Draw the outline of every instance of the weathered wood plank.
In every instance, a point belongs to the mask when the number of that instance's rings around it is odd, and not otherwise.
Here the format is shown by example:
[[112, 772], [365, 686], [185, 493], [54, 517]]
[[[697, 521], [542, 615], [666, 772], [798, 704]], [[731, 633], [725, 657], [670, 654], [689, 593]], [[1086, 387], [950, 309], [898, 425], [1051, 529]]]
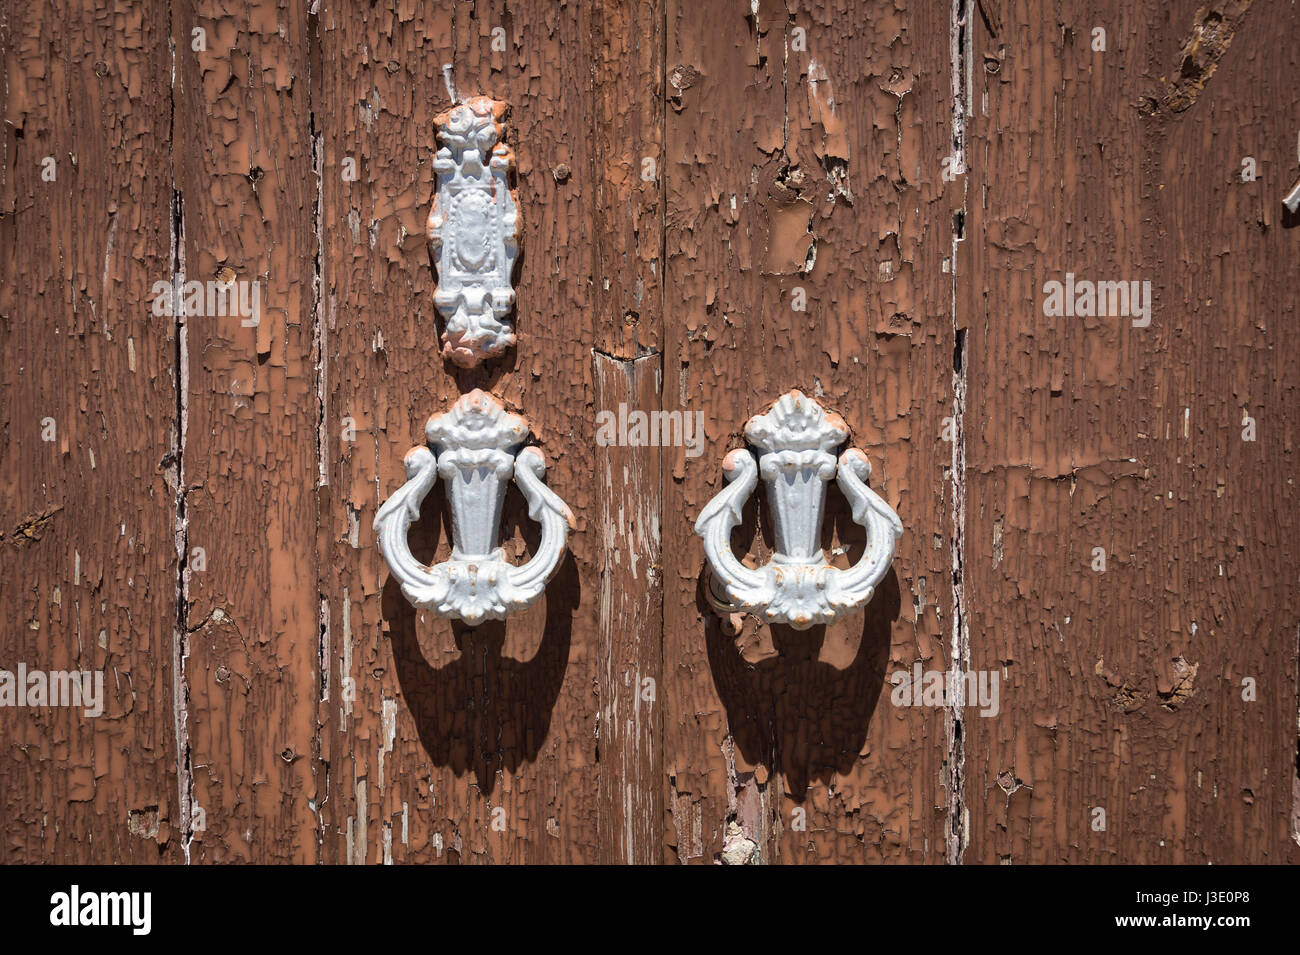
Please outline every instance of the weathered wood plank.
[[4, 421], [0, 434], [0, 669], [101, 671], [102, 714], [87, 718], [85, 708], [0, 708], [0, 862], [135, 863], [181, 858], [171, 680], [178, 563], [172, 535], [176, 473], [175, 344], [171, 319], [151, 315], [152, 283], [171, 279], [167, 19], [158, 4], [33, 4], [6, 3], [0, 16], [5, 82], [5, 120], [0, 178], [0, 329], [0, 400]]
[[598, 444], [597, 527], [603, 528], [603, 562], [599, 592], [594, 595], [600, 626], [598, 698], [600, 702], [599, 741], [599, 828], [601, 860], [608, 863], [657, 864], [663, 857], [664, 801], [660, 688], [662, 680], [662, 571], [660, 547], [662, 515], [662, 460], [664, 430], [650, 414], [660, 408], [662, 377], [660, 355], [651, 355], [638, 360], [622, 361], [595, 354], [597, 422], [610, 438], [631, 435], [627, 421], [639, 414], [657, 430], [655, 446]]
[[[331, 862], [580, 862], [598, 858], [596, 757], [597, 600], [604, 531], [593, 523], [596, 496], [593, 400], [593, 179], [590, 17], [582, 4], [521, 12], [499, 2], [390, 10], [324, 7], [319, 14], [320, 58], [325, 63], [315, 97], [322, 136], [323, 335], [328, 363], [325, 451], [328, 498], [321, 515], [329, 547], [322, 582], [329, 613], [324, 749], [329, 768], [324, 857]], [[578, 520], [565, 561], [542, 599], [526, 612], [472, 630], [411, 609], [384, 567], [371, 527], [378, 505], [402, 484], [402, 454], [423, 439], [424, 422], [476, 386], [492, 391], [528, 419], [549, 463], [547, 482], [570, 504]], [[487, 95], [511, 104], [505, 136], [516, 152], [518, 197], [524, 225], [523, 254], [515, 285], [517, 349], [484, 367], [464, 372], [442, 362], [425, 225], [434, 189], [435, 115], [451, 106], [450, 86], [462, 96]], [[436, 488], [411, 536], [420, 559], [446, 559], [450, 526]], [[502, 525], [510, 560], [523, 559], [537, 538], [521, 498], [512, 489]], [[343, 159], [355, 158], [359, 179], [346, 183], [341, 177]], [[355, 441], [339, 440], [344, 418], [355, 424]]]
[[[593, 595], [600, 629], [598, 652], [599, 842], [601, 861], [646, 864], [661, 861], [665, 803], [660, 695], [663, 626], [660, 545], [662, 486], [663, 430], [656, 415], [662, 408], [663, 242], [664, 16], [661, 0], [614, 0], [592, 5], [592, 36], [589, 52], [593, 66], [592, 174], [588, 191], [595, 259], [594, 330], [596, 455], [592, 462], [597, 486], [593, 501], [602, 557], [600, 590]], [[649, 426], [639, 434], [627, 424], [641, 414]], [[667, 440], [682, 440], [680, 429]]]
[[313, 354], [314, 182], [307, 74], [307, 15], [302, 5], [263, 0], [235, 9], [217, 0], [190, 0], [171, 11], [176, 54], [173, 174], [176, 182], [182, 267], [186, 280], [258, 283], [260, 314], [216, 314], [210, 306], [185, 318], [186, 387], [182, 449], [187, 651], [185, 666], [187, 751], [182, 751], [182, 783], [190, 782], [193, 862], [312, 862], [318, 857], [316, 733], [320, 630], [316, 572], [316, 499], [318, 404]]
[[664, 19], [663, 0], [605, 0], [592, 6], [592, 35], [584, 53], [593, 65], [593, 117], [586, 127], [593, 159], [591, 181], [585, 184], [592, 222], [590, 238], [596, 258], [596, 283], [593, 291], [597, 317], [594, 333], [598, 352], [629, 360], [659, 351], [662, 334], [664, 294], [662, 275], [664, 197], [662, 145], [665, 119]]
[[[1030, 2], [999, 3], [1000, 36], [975, 19], [967, 244], [962, 265], [963, 310], [969, 317], [967, 558], [972, 668], [1000, 673], [1000, 714], [966, 721], [967, 862], [1274, 863], [1296, 858], [1291, 826], [1296, 772], [1296, 619], [1300, 598], [1291, 558], [1297, 533], [1294, 440], [1299, 405], [1296, 351], [1286, 335], [1297, 305], [1290, 289], [1296, 233], [1280, 227], [1280, 200], [1296, 172], [1296, 129], [1278, 104], [1294, 102], [1296, 12], [1283, 4], [1181, 1], [1152, 9], [1108, 2], [1045, 8]], [[1045, 315], [1045, 284], [1069, 273], [1078, 281], [1149, 282], [1150, 315]], [[1240, 179], [1247, 155], [1258, 162], [1258, 181]], [[1255, 420], [1256, 440], [1243, 440], [1245, 417]], [[1247, 678], [1257, 682], [1254, 702], [1242, 698]], [[1097, 27], [1105, 29], [1105, 51], [1094, 49]]]
[[[888, 674], [919, 661], [943, 670], [951, 616], [950, 446], [942, 441], [943, 418], [952, 414], [951, 224], [939, 171], [950, 133], [947, 57], [947, 11], [920, 6], [884, 10], [831, 2], [798, 8], [670, 3], [668, 15], [666, 286], [672, 299], [665, 331], [665, 405], [702, 413], [708, 436], [703, 457], [665, 462], [665, 677], [662, 696], [671, 819], [666, 854], [677, 861], [937, 861], [945, 847], [945, 729], [942, 709], [891, 707]], [[737, 640], [725, 634], [701, 594], [702, 550], [691, 525], [722, 482], [722, 452], [741, 445], [745, 419], [797, 386], [843, 415], [876, 467], [872, 485], [902, 514], [906, 529], [894, 567], [866, 612], [806, 634], [747, 623]], [[831, 488], [824, 541], [860, 553], [845, 503]], [[768, 517], [752, 504], [737, 540], [764, 561], [771, 547]]]

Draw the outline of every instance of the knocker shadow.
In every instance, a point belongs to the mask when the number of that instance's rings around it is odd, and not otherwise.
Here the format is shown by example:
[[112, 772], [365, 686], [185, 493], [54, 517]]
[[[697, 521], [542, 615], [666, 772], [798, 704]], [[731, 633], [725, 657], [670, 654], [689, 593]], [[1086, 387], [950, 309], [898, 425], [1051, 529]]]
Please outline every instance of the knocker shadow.
[[[475, 627], [451, 620], [454, 641], [461, 655], [443, 667], [432, 666], [420, 644], [416, 619], [423, 612], [428, 634], [432, 611], [415, 609], [401, 593], [400, 583], [390, 575], [382, 591], [382, 617], [387, 621], [396, 672], [404, 702], [413, 717], [420, 743], [432, 762], [462, 776], [471, 771], [485, 796], [493, 793], [499, 771], [512, 772], [536, 757], [546, 737], [568, 662], [571, 643], [573, 615], [580, 600], [580, 582], [574, 557], [568, 551], [540, 600], [545, 612], [541, 636], [531, 657], [521, 661], [505, 654], [507, 629], [540, 617], [537, 605], [504, 621], [485, 621]], [[432, 561], [437, 550], [437, 525], [451, 527], [444, 497], [441, 515], [431, 506], [410, 531], [411, 548], [421, 561]], [[517, 527], [532, 554], [536, 552], [541, 530], [526, 518], [526, 506], [512, 488], [503, 517], [504, 539], [509, 541]]]
[[[708, 562], [698, 578], [697, 604], [705, 620], [705, 641], [711, 671], [738, 753], [748, 765], [762, 765], [784, 778], [787, 793], [800, 803], [814, 780], [828, 785], [834, 776], [850, 773], [860, 757], [887, 676], [893, 624], [900, 616], [901, 598], [898, 578], [892, 565], [869, 602], [855, 613], [862, 615], [859, 634], [855, 615], [831, 625], [831, 640], [824, 624], [800, 632], [785, 624], [758, 625], [758, 633], [747, 637], [727, 634], [723, 620], [707, 600]], [[822, 545], [829, 554], [834, 531], [842, 532], [841, 540], [857, 541], [835, 564], [845, 566], [857, 560], [865, 546], [843, 500], [837, 494], [827, 498]], [[759, 523], [754, 495], [745, 505], [743, 518], [733, 534], [732, 547], [737, 556], [747, 553], [760, 527], [770, 552], [770, 518]], [[756, 663], [744, 658], [744, 649], [766, 651]]]

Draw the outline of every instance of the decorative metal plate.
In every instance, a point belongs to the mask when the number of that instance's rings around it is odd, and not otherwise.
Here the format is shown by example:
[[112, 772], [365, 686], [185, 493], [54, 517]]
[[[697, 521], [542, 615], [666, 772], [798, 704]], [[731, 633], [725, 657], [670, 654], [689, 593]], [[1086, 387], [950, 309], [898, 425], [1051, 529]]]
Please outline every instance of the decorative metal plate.
[[515, 196], [509, 187], [509, 176], [515, 160], [511, 149], [501, 142], [506, 104], [478, 96], [434, 117], [442, 145], [434, 159], [438, 189], [428, 221], [428, 234], [439, 277], [434, 303], [445, 321], [442, 355], [460, 367], [471, 367], [488, 358], [505, 352], [516, 340], [508, 316], [515, 303], [512, 276], [520, 251], [520, 220]]

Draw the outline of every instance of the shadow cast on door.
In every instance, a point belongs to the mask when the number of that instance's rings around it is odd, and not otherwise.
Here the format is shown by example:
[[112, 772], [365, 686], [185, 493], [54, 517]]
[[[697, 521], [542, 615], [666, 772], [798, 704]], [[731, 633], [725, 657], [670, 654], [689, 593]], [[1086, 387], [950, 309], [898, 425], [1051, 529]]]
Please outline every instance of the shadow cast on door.
[[[413, 718], [422, 747], [435, 765], [450, 769], [459, 776], [472, 772], [482, 793], [492, 795], [499, 772], [512, 772], [536, 758], [547, 736], [568, 662], [574, 613], [581, 599], [581, 586], [573, 553], [567, 553], [544, 593], [545, 623], [534, 654], [524, 661], [504, 655], [507, 626], [518, 626], [522, 615], [503, 621], [486, 621], [473, 628], [451, 620], [453, 635], [460, 656], [443, 667], [431, 666], [419, 643], [417, 616], [433, 612], [416, 610], [401, 593], [400, 584], [390, 575], [382, 591], [382, 616], [388, 624], [393, 660], [404, 701]], [[532, 554], [537, 550], [541, 530], [527, 518], [521, 495], [511, 490], [503, 517], [506, 541], [518, 530]], [[410, 545], [420, 561], [430, 561], [437, 550], [439, 522], [431, 507], [411, 529]], [[451, 527], [446, 502], [442, 499], [441, 525]]]
[[[772, 775], [781, 774], [789, 797], [801, 803], [813, 781], [829, 784], [835, 776], [850, 773], [859, 760], [886, 677], [890, 653], [892, 624], [899, 619], [901, 600], [898, 578], [892, 565], [870, 601], [846, 622], [833, 624], [837, 629], [861, 618], [861, 633], [850, 663], [842, 669], [820, 658], [828, 629], [823, 624], [801, 631], [779, 624], [769, 626], [772, 654], [759, 662], [748, 662], [707, 600], [707, 570], [700, 573], [696, 603], [705, 620], [705, 639], [712, 676], [738, 753], [748, 765], [765, 765]], [[769, 551], [772, 547], [771, 523], [765, 502], [759, 507], [751, 496], [731, 542], [737, 556], [748, 552], [760, 530]], [[860, 531], [851, 521], [846, 503], [837, 497], [827, 500], [822, 543], [828, 553], [837, 531], [846, 537]], [[850, 565], [859, 558], [866, 544], [860, 541], [843, 555]]]

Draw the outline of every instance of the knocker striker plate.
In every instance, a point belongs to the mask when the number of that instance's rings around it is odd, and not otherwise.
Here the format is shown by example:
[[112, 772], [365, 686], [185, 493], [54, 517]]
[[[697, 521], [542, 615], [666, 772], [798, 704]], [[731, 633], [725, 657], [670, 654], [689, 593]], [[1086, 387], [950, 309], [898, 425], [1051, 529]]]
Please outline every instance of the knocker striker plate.
[[[462, 397], [447, 413], [430, 418], [426, 426], [427, 446], [414, 447], [404, 459], [407, 482], [381, 506], [374, 521], [380, 549], [404, 596], [416, 607], [432, 609], [439, 616], [458, 618], [473, 626], [485, 619], [501, 619], [532, 604], [542, 592], [561, 561], [573, 519], [570, 508], [542, 482], [546, 465], [542, 452], [533, 446], [518, 450], [531, 431], [522, 417], [507, 412], [494, 397], [478, 389]], [[408, 533], [412, 523], [419, 518], [421, 504], [440, 475], [448, 488], [452, 522], [452, 558], [428, 569], [409, 552]], [[512, 477], [529, 503], [529, 516], [541, 525], [541, 538], [536, 554], [520, 567], [507, 563], [498, 542], [506, 484]]]
[[[786, 623], [799, 630], [830, 622], [867, 603], [892, 562], [895, 544], [904, 531], [897, 513], [866, 484], [872, 469], [864, 452], [852, 447], [837, 458], [832, 452], [850, 437], [843, 420], [795, 389], [777, 400], [767, 412], [747, 421], [745, 437], [759, 452], [757, 457], [744, 447], [730, 451], [722, 464], [728, 484], [702, 511], [694, 528], [702, 539], [712, 575], [709, 598], [719, 613], [750, 612], [772, 623]], [[819, 546], [827, 483], [834, 478], [851, 504], [853, 520], [867, 531], [867, 545], [859, 561], [847, 570], [832, 566]], [[756, 569], [745, 566], [731, 551], [730, 536], [760, 475], [764, 481], [774, 524], [776, 552], [768, 564]]]
[[509, 187], [509, 176], [515, 162], [512, 150], [501, 141], [506, 104], [477, 96], [435, 117], [440, 145], [434, 160], [438, 188], [428, 222], [428, 237], [439, 275], [434, 304], [444, 319], [443, 357], [466, 369], [506, 351], [516, 340], [508, 316], [516, 301], [512, 278], [520, 247], [520, 220], [515, 195]]

